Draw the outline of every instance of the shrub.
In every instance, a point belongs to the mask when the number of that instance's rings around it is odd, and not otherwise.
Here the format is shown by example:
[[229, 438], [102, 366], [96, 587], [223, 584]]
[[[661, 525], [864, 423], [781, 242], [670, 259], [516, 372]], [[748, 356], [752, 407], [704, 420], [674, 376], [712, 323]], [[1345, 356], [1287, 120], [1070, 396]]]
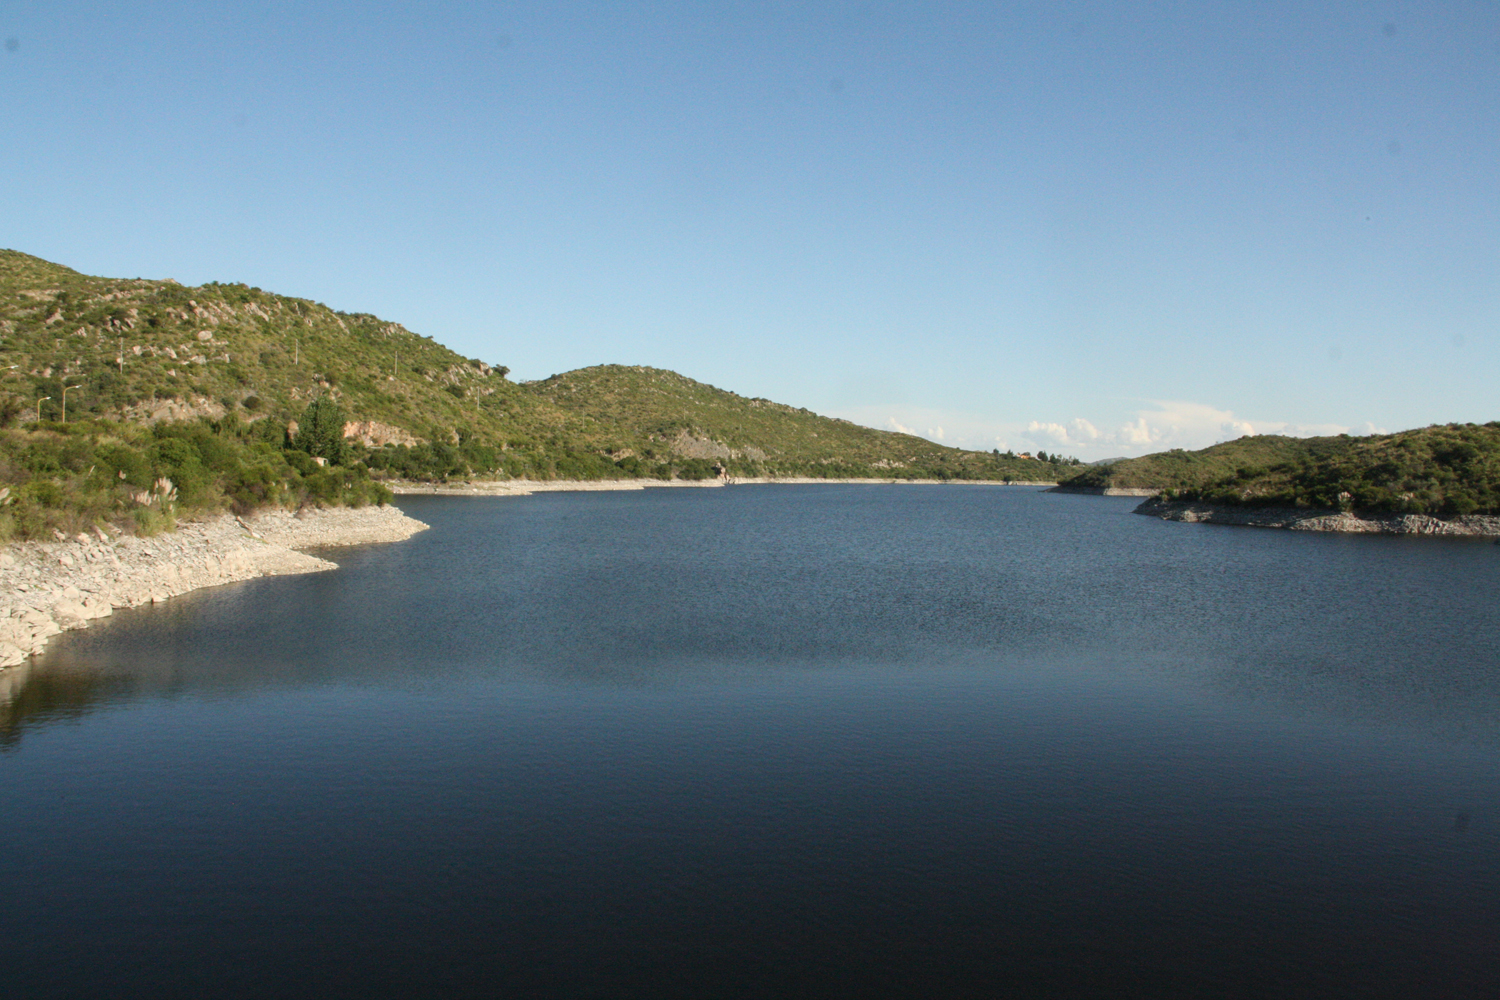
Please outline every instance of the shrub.
[[163, 512], [153, 507], [143, 506], [135, 508], [132, 512], [132, 518], [137, 534], [143, 537], [152, 537], [165, 531], [175, 530], [175, 519], [171, 514]]

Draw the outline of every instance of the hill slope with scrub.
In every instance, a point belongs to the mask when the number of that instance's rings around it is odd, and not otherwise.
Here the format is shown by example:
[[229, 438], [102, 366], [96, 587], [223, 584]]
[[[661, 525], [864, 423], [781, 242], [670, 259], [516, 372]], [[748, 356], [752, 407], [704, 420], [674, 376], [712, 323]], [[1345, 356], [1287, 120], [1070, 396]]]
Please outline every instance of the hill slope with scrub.
[[379, 479], [512, 478], [550, 479], [776, 477], [1056, 480], [1069, 465], [944, 447], [917, 437], [866, 428], [763, 399], [748, 399], [666, 371], [610, 365], [579, 370], [534, 383], [512, 383], [506, 367], [459, 354], [394, 322], [240, 284], [181, 285], [171, 280], [96, 278], [15, 250], [0, 250], [0, 484], [0, 534], [27, 538], [111, 519], [118, 527], [153, 530], [178, 513], [272, 504], [364, 502], [382, 498]]
[[1088, 468], [1062, 482], [1062, 488], [1152, 488], [1173, 499], [1246, 507], [1286, 507], [1396, 514], [1423, 514], [1440, 517], [1473, 514], [1500, 514], [1500, 421], [1483, 424], [1439, 425], [1384, 435], [1293, 438], [1269, 435], [1243, 438], [1198, 451], [1175, 450]]
[[637, 366], [601, 365], [556, 375], [528, 386], [537, 397], [558, 408], [615, 430], [622, 449], [613, 452], [622, 468], [648, 474], [654, 463], [667, 459], [717, 465], [732, 476], [805, 476], [831, 478], [899, 478], [1031, 481], [1053, 481], [1072, 467], [1071, 461], [1045, 462], [1034, 459], [946, 447], [916, 436], [873, 429], [761, 398], [749, 398], [664, 370]]

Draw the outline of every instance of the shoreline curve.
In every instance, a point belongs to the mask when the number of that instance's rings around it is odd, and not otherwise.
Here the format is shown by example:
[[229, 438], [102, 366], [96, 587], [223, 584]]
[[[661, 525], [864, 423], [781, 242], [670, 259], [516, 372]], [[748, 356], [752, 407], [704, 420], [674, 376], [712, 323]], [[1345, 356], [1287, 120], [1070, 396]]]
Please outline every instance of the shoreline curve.
[[429, 527], [392, 506], [265, 511], [247, 520], [228, 514], [179, 525], [177, 531], [149, 538], [112, 534], [102, 529], [53, 542], [20, 542], [0, 547], [0, 669], [18, 665], [43, 651], [51, 637], [112, 614], [114, 610], [158, 602], [202, 588], [261, 577], [319, 572], [338, 568], [336, 563], [302, 550], [404, 540]]

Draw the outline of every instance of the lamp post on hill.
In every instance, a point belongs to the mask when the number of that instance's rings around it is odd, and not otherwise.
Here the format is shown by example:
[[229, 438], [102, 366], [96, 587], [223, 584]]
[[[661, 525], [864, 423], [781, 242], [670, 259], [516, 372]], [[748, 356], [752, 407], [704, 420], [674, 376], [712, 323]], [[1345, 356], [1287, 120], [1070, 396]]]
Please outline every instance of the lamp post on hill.
[[37, 401], [37, 423], [41, 423], [41, 404], [46, 401], [51, 400], [50, 395], [45, 397], [40, 397]]
[[61, 423], [66, 423], [66, 394], [69, 389], [76, 389], [82, 387], [78, 385], [71, 386], [63, 385], [62, 388], [61, 411]]

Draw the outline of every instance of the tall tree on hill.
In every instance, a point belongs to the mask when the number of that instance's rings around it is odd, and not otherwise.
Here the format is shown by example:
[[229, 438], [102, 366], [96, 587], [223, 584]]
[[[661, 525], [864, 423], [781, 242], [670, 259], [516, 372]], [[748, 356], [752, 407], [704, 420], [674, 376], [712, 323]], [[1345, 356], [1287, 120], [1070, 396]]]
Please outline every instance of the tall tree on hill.
[[312, 456], [326, 459], [330, 465], [343, 465], [347, 456], [347, 447], [343, 434], [345, 416], [337, 401], [329, 397], [320, 397], [309, 404], [298, 423], [298, 430], [292, 443], [295, 448], [305, 451]]

